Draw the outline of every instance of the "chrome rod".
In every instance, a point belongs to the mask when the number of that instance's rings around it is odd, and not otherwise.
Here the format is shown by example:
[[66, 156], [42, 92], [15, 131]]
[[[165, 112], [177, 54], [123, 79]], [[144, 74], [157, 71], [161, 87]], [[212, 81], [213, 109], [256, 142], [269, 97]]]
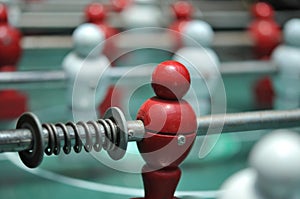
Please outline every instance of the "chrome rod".
[[205, 116], [197, 118], [198, 124], [198, 129], [197, 136], [206, 135], [209, 129], [209, 134], [214, 134], [222, 132], [222, 133], [226, 133], [244, 131], [248, 131], [264, 129], [275, 129], [296, 127], [300, 126], [300, 109], [296, 109], [294, 110], [278, 110], [262, 111], [248, 112], [238, 113], [218, 114]]
[[26, 150], [31, 148], [33, 139], [32, 136], [32, 132], [28, 129], [16, 129], [14, 130], [8, 130], [0, 131], [0, 152], [16, 152]]
[[[293, 110], [281, 110], [261, 111], [238, 113], [219, 114], [197, 117], [198, 126], [197, 135], [200, 136], [207, 134], [209, 128], [209, 134], [222, 133], [226, 133], [242, 131], [247, 131], [265, 129], [275, 129], [296, 127], [300, 126], [300, 109]], [[33, 143], [33, 132], [25, 128], [24, 129], [8, 130], [0, 131], [0, 152], [15, 152], [30, 149]], [[144, 134], [144, 126], [138, 119], [133, 121], [125, 121], [127, 128], [126, 134], [128, 137], [128, 141], [138, 141], [142, 139]], [[49, 132], [43, 125], [42, 129], [44, 138], [44, 145], [48, 146], [48, 140]], [[57, 133], [62, 147], [64, 144], [64, 135], [61, 128], [57, 128]], [[74, 144], [75, 134], [74, 130], [69, 126], [67, 126], [72, 142], [72, 147]], [[86, 138], [86, 134], [84, 128], [78, 128], [80, 136], [84, 144]], [[92, 139], [95, 139], [95, 131], [93, 130], [90, 133]], [[87, 128], [93, 129], [93, 125], [89, 123]], [[104, 130], [101, 126], [100, 131], [104, 134]]]
[[[66, 76], [63, 70], [53, 70], [51, 71], [29, 71], [7, 72], [0, 72], [0, 83], [5, 84], [25, 83], [44, 82], [46, 83], [50, 81], [66, 81]], [[252, 74], [273, 74], [277, 72], [277, 68], [275, 64], [271, 62], [267, 61], [246, 61], [242, 62], [228, 62], [222, 63], [220, 67], [220, 71], [221, 75], [229, 75]], [[151, 73], [152, 73], [155, 66], [145, 66], [143, 71], [139, 70], [136, 73], [134, 70], [134, 66], [123, 66], [121, 67], [114, 67], [109, 69], [108, 73], [109, 77], [112, 81], [116, 81], [124, 76], [130, 80], [133, 78], [141, 78], [150, 77]]]
[[0, 72], [0, 83], [26, 83], [41, 82], [58, 81], [63, 81], [66, 79], [64, 71], [58, 70], [54, 70], [56, 71], [28, 71], [8, 72]]

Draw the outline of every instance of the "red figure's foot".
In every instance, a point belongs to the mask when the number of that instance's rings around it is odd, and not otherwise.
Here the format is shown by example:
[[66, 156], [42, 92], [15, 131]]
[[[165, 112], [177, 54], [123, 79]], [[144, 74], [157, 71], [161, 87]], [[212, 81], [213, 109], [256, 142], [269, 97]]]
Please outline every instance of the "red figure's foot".
[[273, 106], [274, 95], [275, 95], [272, 83], [272, 80], [269, 78], [271, 77], [265, 77], [257, 81], [254, 87], [255, 96], [256, 104], [257, 108], [262, 109], [271, 109]]
[[181, 175], [181, 171], [178, 167], [168, 168], [164, 168], [159, 170], [153, 171], [150, 170], [152, 169], [148, 166], [146, 164], [143, 168], [143, 174], [142, 174], [144, 185], [145, 193], [145, 197], [140, 199], [177, 199], [174, 196], [175, 191]]

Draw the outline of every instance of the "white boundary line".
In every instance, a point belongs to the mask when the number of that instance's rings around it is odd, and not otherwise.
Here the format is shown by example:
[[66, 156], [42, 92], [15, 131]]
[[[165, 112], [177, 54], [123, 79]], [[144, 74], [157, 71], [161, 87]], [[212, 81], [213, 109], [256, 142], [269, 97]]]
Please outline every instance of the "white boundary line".
[[[114, 194], [132, 196], [144, 196], [144, 190], [142, 189], [109, 185], [101, 183], [92, 182], [80, 179], [73, 178], [61, 175], [44, 169], [38, 168], [34, 169], [30, 169], [23, 165], [16, 154], [5, 154], [8, 160], [9, 160], [16, 166], [21, 169], [25, 171], [43, 178], [67, 185], [76, 187], [84, 189], [106, 193], [110, 193]], [[176, 191], [176, 196], [194, 196], [208, 198], [215, 198], [222, 192], [217, 190], [210, 190], [206, 191]]]

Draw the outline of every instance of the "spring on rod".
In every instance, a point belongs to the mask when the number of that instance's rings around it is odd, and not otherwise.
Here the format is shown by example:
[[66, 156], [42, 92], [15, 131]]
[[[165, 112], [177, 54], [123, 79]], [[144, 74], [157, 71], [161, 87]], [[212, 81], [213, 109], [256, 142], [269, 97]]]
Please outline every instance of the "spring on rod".
[[[71, 153], [72, 147], [76, 153], [80, 153], [83, 147], [87, 151], [91, 151], [93, 147], [96, 152], [102, 149], [106, 150], [110, 157], [115, 160], [121, 159], [124, 155], [129, 141], [140, 141], [145, 138], [145, 126], [141, 120], [126, 121], [124, 116], [121, 110], [115, 107], [111, 107], [105, 114], [103, 119], [95, 121], [73, 123], [69, 122], [65, 124], [60, 123], [54, 124], [45, 124], [41, 125], [38, 118], [33, 113], [25, 113], [18, 119], [16, 129], [4, 130], [0, 130], [0, 153], [5, 152], [18, 152], [21, 159], [26, 166], [30, 168], [35, 168], [43, 161], [44, 151], [47, 155], [56, 154], [60, 154], [61, 147], [66, 154]], [[299, 127], [300, 121], [300, 109], [293, 110], [277, 110], [240, 113], [219, 114], [208, 116], [204, 116], [197, 118], [198, 122], [197, 136], [206, 136], [209, 130], [211, 134], [220, 133], [220, 125], [222, 133], [249, 131], [263, 129], [277, 129], [284, 128]]]
[[[80, 153], [83, 146], [86, 152], [91, 152], [93, 148], [96, 152], [100, 152], [102, 148], [107, 151], [115, 150], [115, 148], [119, 146], [118, 137], [120, 129], [109, 119], [100, 119], [96, 121], [81, 122], [81, 121], [77, 123], [69, 122], [65, 124], [61, 123], [54, 124], [48, 123], [42, 124], [43, 129], [48, 130], [48, 145], [45, 149], [45, 153], [49, 156], [53, 154], [57, 155], [61, 152], [61, 148], [63, 149], [64, 154], [70, 154], [72, 147], [72, 137], [76, 138], [75, 139], [75, 144], [73, 145], [73, 149], [76, 153]], [[63, 138], [64, 145], [61, 147], [59, 131], [63, 132], [64, 140]], [[82, 136], [80, 132], [80, 127], [86, 135]], [[85, 143], [82, 141], [85, 140]], [[74, 136], [70, 135], [73, 134]]]
[[76, 153], [80, 153], [83, 147], [86, 152], [94, 151], [98, 152], [104, 149], [112, 159], [117, 160], [121, 159], [125, 155], [128, 142], [132, 137], [137, 137], [135, 133], [143, 136], [144, 128], [142, 121], [126, 121], [124, 116], [121, 110], [115, 107], [112, 107], [105, 113], [104, 118], [96, 121], [92, 121], [84, 122], [80, 121], [76, 123], [72, 122], [69, 122], [65, 124], [61, 123], [53, 124], [49, 123], [45, 123], [41, 125], [38, 119], [35, 115], [28, 113], [22, 115], [17, 122], [17, 129], [28, 129], [32, 134], [32, 146], [26, 150], [20, 151], [19, 154], [21, 159], [25, 165], [31, 168], [37, 167], [42, 161], [44, 153], [47, 155], [59, 155], [62, 149], [65, 154], [69, 154], [73, 148]]

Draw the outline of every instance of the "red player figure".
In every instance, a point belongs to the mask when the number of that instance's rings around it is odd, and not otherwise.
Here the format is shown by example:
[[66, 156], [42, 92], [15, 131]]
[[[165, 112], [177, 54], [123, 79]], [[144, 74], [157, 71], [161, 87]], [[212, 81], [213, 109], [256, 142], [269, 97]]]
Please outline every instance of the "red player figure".
[[17, 65], [22, 53], [21, 42], [21, 33], [15, 28], [9, 25], [8, 21], [7, 12], [7, 7], [3, 4], [0, 3], [0, 67], [6, 65], [13, 65], [13, 66]]
[[[270, 57], [274, 49], [280, 44], [282, 35], [281, 34], [281, 30], [279, 26], [274, 19], [274, 11], [272, 7], [268, 3], [261, 2], [254, 4], [251, 10], [252, 16], [254, 17], [254, 21], [250, 24], [249, 29], [250, 34], [254, 42], [254, 52], [257, 58], [260, 59], [266, 60], [270, 59]], [[257, 108], [262, 109], [272, 108], [273, 102], [274, 93], [270, 79], [268, 77], [259, 80], [254, 86], [255, 90], [254, 92], [256, 103]]]
[[172, 5], [172, 9], [176, 18], [176, 20], [172, 25], [171, 23], [170, 29], [180, 32], [182, 29], [182, 27], [186, 21], [190, 21], [192, 17], [193, 11], [193, 7], [189, 2], [185, 1], [178, 1]]
[[152, 75], [152, 87], [156, 95], [145, 102], [138, 111], [137, 119], [143, 121], [146, 131], [145, 138], [141, 141], [137, 143], [140, 152], [146, 164], [143, 168], [142, 174], [145, 191], [145, 199], [173, 199], [175, 190], [181, 176], [181, 172], [178, 166], [185, 159], [189, 152], [196, 136], [197, 122], [196, 116], [192, 108], [189, 103], [182, 99], [190, 87], [190, 76], [188, 71], [181, 63], [174, 61], [166, 61], [159, 64], [154, 71]]
[[[118, 30], [110, 26], [105, 22], [107, 14], [107, 11], [104, 5], [100, 3], [92, 3], [88, 5], [87, 5], [85, 9], [85, 17], [87, 22], [95, 24], [100, 27], [100, 28], [104, 33], [106, 38], [105, 45], [103, 52], [108, 58], [111, 61], [113, 61], [114, 53], [116, 49], [114, 48], [116, 48], [113, 42], [114, 40], [109, 38], [118, 33]], [[119, 91], [114, 91], [115, 87], [111, 86], [108, 90], [108, 91], [104, 100], [100, 105], [98, 108], [100, 115], [103, 115], [108, 108], [112, 106], [112, 93], [115, 92], [121, 92], [118, 90]], [[115, 106], [119, 106], [118, 101], [121, 101], [117, 99], [113, 99], [115, 100], [113, 101], [118, 103], [113, 105]], [[119, 95], [115, 95], [113, 96], [120, 97]], [[123, 2], [118, 2], [121, 4]]]
[[[27, 97], [23, 94], [18, 91], [11, 89], [7, 89], [9, 90], [0, 90], [0, 120], [5, 120], [14, 119], [18, 117], [23, 113], [27, 111]], [[12, 66], [3, 66], [1, 67], [0, 68], [0, 72], [12, 72], [16, 70], [16, 68]]]
[[254, 4], [251, 10], [252, 14], [254, 18], [253, 22], [250, 24], [249, 28], [249, 32], [254, 42], [254, 50], [256, 55], [258, 59], [269, 59], [271, 54], [275, 48], [276, 47], [280, 44], [281, 40], [281, 30], [279, 26], [274, 19], [274, 11], [272, 7], [268, 4], [263, 2], [259, 2], [259, 3]]
[[7, 7], [3, 4], [1, 2], [0, 7], [0, 23], [3, 24], [7, 24], [8, 22], [8, 18]]
[[104, 6], [100, 3], [92, 3], [88, 5], [87, 5], [85, 9], [85, 17], [87, 22], [92, 23], [93, 23], [99, 26], [105, 34], [106, 38], [108, 38], [118, 33], [118, 30], [110, 26], [106, 23], [107, 11]]
[[[0, 72], [12, 72], [16, 70], [16, 66], [20, 58], [22, 53], [21, 42], [21, 33], [17, 29], [13, 27], [8, 23], [8, 19], [7, 8], [4, 4], [0, 3]], [[3, 120], [13, 119], [18, 117], [27, 110], [27, 100], [26, 96], [19, 92], [15, 90], [10, 89], [8, 90], [0, 90], [0, 119]]]
[[275, 93], [273, 87], [272, 81], [270, 77], [265, 77], [256, 82], [255, 87], [254, 85], [255, 96], [256, 100], [255, 98], [257, 108], [262, 109], [272, 109], [273, 107], [273, 102], [275, 95]]
[[115, 52], [116, 52], [116, 47], [113, 39], [108, 39], [118, 33], [120, 32], [106, 23], [107, 11], [104, 5], [100, 3], [94, 3], [88, 4], [85, 8], [84, 13], [85, 11], [85, 16], [86, 22], [92, 23], [95, 24], [100, 27], [100, 29], [104, 32], [106, 40], [105, 42], [105, 46], [103, 52], [107, 57], [110, 61], [113, 61]]
[[177, 43], [174, 50], [179, 49], [182, 45], [180, 32], [181, 34], [186, 23], [192, 19], [193, 11], [193, 7], [189, 2], [185, 1], [178, 1], [172, 5], [172, 9], [176, 19], [169, 27], [169, 29], [173, 31], [178, 32], [178, 34], [174, 33], [175, 40]]

